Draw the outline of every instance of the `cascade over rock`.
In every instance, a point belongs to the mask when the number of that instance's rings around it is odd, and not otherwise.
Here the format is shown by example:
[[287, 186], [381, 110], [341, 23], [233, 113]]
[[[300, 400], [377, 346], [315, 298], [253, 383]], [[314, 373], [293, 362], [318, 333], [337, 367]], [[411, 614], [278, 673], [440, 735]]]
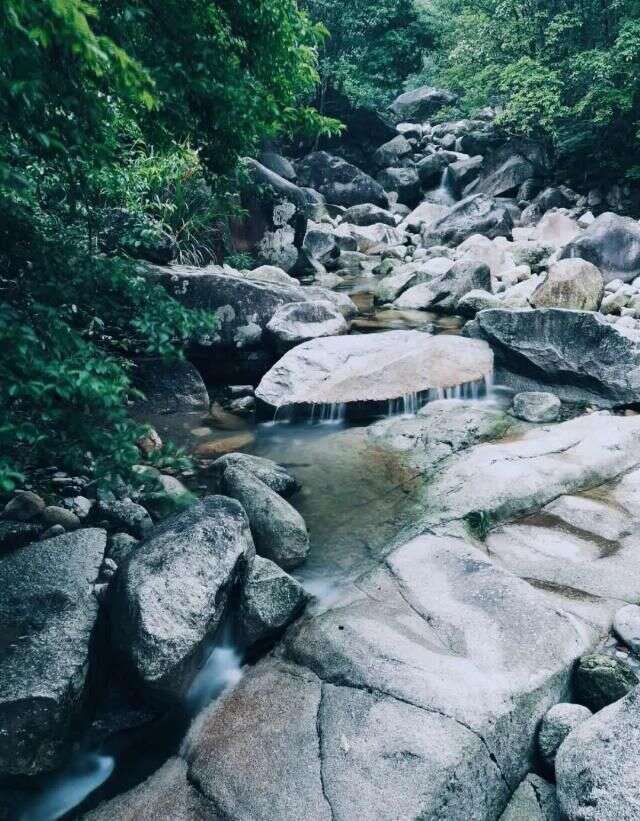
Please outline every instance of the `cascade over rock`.
[[493, 357], [486, 343], [453, 336], [431, 336], [415, 331], [391, 331], [372, 335], [322, 338], [305, 343], [289, 351], [263, 378], [256, 391], [256, 397], [274, 412], [291, 406], [380, 404], [408, 395], [440, 390], [482, 380], [492, 375]]

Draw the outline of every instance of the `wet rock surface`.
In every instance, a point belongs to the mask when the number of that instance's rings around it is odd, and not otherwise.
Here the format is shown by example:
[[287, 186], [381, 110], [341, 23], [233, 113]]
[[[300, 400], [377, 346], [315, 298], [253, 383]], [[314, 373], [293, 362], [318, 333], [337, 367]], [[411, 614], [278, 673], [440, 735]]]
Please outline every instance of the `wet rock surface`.
[[99, 606], [93, 590], [106, 547], [106, 532], [99, 529], [83, 529], [60, 537], [18, 548], [0, 561], [0, 635], [0, 728], [0, 774], [31, 775], [52, 770], [62, 762], [69, 751], [73, 732], [91, 692], [95, 646], [95, 634]]
[[148, 540], [132, 552], [119, 571], [110, 601], [110, 616], [115, 647], [141, 685], [159, 698], [177, 698], [183, 693], [191, 675], [199, 662], [198, 653], [212, 636], [222, 617], [226, 602], [234, 586], [247, 572], [255, 554], [248, 521], [242, 507], [234, 500], [219, 496], [211, 496], [158, 526]]

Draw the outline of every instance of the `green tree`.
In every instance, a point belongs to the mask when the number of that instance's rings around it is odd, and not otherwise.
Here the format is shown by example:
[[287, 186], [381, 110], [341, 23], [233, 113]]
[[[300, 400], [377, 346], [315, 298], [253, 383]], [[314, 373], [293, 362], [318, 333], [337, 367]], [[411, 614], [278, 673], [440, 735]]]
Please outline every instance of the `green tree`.
[[346, 3], [341, 0], [307, 0], [307, 7], [312, 17], [322, 22], [329, 34], [321, 53], [320, 70], [323, 85], [345, 92], [354, 104], [382, 108], [401, 92], [406, 79], [421, 68], [425, 53], [433, 44], [433, 33], [429, 15], [418, 7], [413, 0], [356, 0]]
[[572, 0], [561, 3], [549, 0], [436, 0], [435, 7], [443, 32], [444, 52], [435, 78], [460, 93], [467, 110], [493, 100], [504, 106], [498, 122], [510, 132], [543, 137], [556, 147], [560, 163], [577, 179], [609, 180], [624, 173], [637, 175], [640, 114], [640, 6], [636, 0]]
[[193, 201], [184, 194], [184, 181], [197, 177], [214, 192], [226, 188], [222, 175], [232, 172], [239, 156], [256, 148], [263, 137], [304, 129], [319, 131], [336, 127], [300, 100], [311, 95], [316, 81], [316, 50], [323, 32], [290, 0], [256, 0], [250, 3], [221, 0], [47, 0], [5, 0], [0, 6], [0, 445], [0, 490], [8, 490], [31, 465], [52, 463], [72, 470], [91, 469], [104, 474], [126, 471], [138, 457], [134, 443], [140, 431], [127, 417], [125, 404], [131, 392], [127, 358], [139, 352], [178, 356], [187, 338], [212, 322], [204, 315], [187, 311], [123, 260], [102, 258], [97, 252], [96, 233], [102, 208], [125, 204], [182, 227], [181, 207], [193, 216]]

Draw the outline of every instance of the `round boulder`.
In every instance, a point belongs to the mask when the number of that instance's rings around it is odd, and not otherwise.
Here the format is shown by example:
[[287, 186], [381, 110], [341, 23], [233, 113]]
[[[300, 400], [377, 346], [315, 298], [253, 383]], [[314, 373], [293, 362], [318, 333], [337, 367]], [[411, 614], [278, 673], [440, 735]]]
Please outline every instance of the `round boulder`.
[[597, 311], [601, 304], [604, 292], [604, 281], [601, 273], [597, 267], [588, 261], [578, 258], [562, 259], [551, 266], [545, 279], [536, 289], [530, 299], [531, 304], [537, 308], [551, 307], [591, 311]]
[[279, 350], [287, 350], [294, 346], [316, 338], [346, 334], [348, 330], [348, 325], [342, 313], [327, 302], [319, 301], [317, 302], [304, 302], [287, 304], [278, 309], [266, 327], [270, 336]]
[[304, 606], [306, 595], [302, 586], [273, 562], [257, 555], [241, 593], [240, 613], [243, 635], [246, 641], [250, 645], [275, 635], [294, 619]]
[[600, 653], [594, 653], [582, 657], [574, 674], [574, 683], [576, 700], [590, 709], [596, 712], [622, 698], [638, 684], [638, 679], [634, 672], [626, 665], [616, 659]]
[[569, 703], [560, 703], [551, 708], [543, 718], [538, 737], [538, 746], [540, 754], [544, 762], [549, 768], [553, 768], [557, 751], [564, 740], [572, 730], [584, 721], [591, 717], [592, 713], [588, 708], [582, 705]]
[[556, 421], [559, 416], [561, 408], [561, 403], [557, 396], [553, 394], [545, 392], [533, 392], [522, 392], [516, 395], [513, 400], [512, 411], [514, 416], [525, 421], [533, 423], [543, 423]]

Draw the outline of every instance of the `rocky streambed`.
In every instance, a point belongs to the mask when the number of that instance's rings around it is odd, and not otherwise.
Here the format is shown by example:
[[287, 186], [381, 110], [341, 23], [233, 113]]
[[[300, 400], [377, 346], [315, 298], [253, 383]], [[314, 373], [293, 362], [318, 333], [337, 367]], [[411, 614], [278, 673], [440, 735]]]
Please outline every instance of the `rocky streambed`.
[[172, 513], [126, 487], [111, 499], [74, 477], [59, 477], [59, 503], [22, 493], [10, 500], [0, 521], [0, 626], [0, 796], [4, 817], [35, 821], [64, 817], [228, 821], [470, 819], [477, 821], [636, 819], [640, 812], [635, 785], [639, 651], [640, 383], [640, 226], [625, 211], [625, 190], [575, 192], [553, 181], [553, 170], [539, 145], [499, 134], [491, 110], [457, 122], [427, 122], [450, 96], [425, 88], [396, 100], [387, 139], [358, 169], [339, 156], [317, 151], [292, 163], [269, 153], [249, 167], [269, 195], [254, 200], [236, 239], [265, 263], [256, 269], [141, 267], [186, 304], [216, 312], [217, 330], [192, 344], [189, 366], [138, 362], [138, 380], [147, 397], [133, 412], [192, 449], [200, 468], [187, 489], [172, 476], [156, 476], [181, 509]]

